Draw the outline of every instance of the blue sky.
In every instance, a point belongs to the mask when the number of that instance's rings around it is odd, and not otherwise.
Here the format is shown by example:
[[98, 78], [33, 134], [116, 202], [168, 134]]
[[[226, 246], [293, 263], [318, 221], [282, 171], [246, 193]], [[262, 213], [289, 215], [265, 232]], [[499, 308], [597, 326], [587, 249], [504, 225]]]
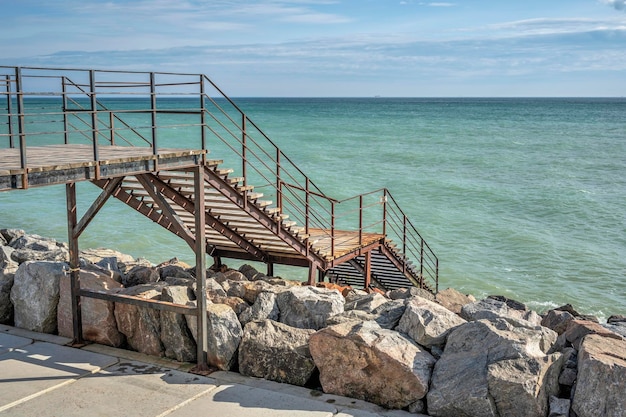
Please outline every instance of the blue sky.
[[0, 28], [0, 65], [35, 66], [189, 72], [207, 74], [231, 96], [538, 96], [626, 96], [626, 0], [484, 0], [417, 1], [411, 0], [126, 0], [101, 1], [85, 0], [1, 0], [3, 24]]

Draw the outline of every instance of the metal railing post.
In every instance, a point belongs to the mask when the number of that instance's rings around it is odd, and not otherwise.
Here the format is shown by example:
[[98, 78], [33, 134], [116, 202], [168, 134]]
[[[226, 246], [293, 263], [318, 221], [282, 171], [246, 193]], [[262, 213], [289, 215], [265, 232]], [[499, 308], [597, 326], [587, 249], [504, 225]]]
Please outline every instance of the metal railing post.
[[403, 246], [403, 252], [406, 256], [407, 254], [407, 216], [405, 215], [403, 215], [403, 234], [402, 238]]
[[382, 234], [386, 237], [387, 219], [387, 198], [388, 200], [387, 193], [387, 189], [383, 189], [383, 198], [382, 202], [383, 210], [383, 227]]
[[[201, 142], [202, 150], [207, 151], [206, 144], [206, 118], [205, 111], [206, 113], [205, 102], [205, 95], [204, 80], [204, 76], [200, 74], [200, 110], [201, 138]], [[206, 153], [203, 153], [203, 161], [206, 162]]]
[[98, 121], [97, 116], [97, 103], [96, 96], [95, 73], [94, 69], [89, 71], [90, 85], [90, 96], [92, 131], [92, 137], [93, 153], [94, 161], [99, 161], [98, 134], [98, 129], [97, 125]]
[[246, 115], [242, 113], [242, 167], [243, 185], [246, 186], [247, 184], [247, 168], [246, 170], [247, 162], [247, 145], [246, 122]]
[[22, 182], [23, 188], [28, 188], [28, 176], [26, 170], [27, 166], [26, 143], [24, 98], [22, 88], [22, 75], [20, 66], [15, 68], [17, 104], [18, 120], [18, 129], [20, 148], [20, 167], [24, 170], [22, 176]]
[[334, 258], [335, 252], [335, 202], [331, 200], [331, 257]]
[[115, 130], [114, 121], [115, 117], [114, 116], [113, 111], [109, 111], [110, 131], [110, 138], [111, 146], [114, 146], [115, 144]]
[[62, 106], [63, 114], [64, 136], [64, 143], [69, 145], [69, 130], [68, 111], [67, 94], [66, 87], [67, 89], [66, 82], [66, 78], [64, 75], [62, 78]]
[[150, 88], [151, 110], [151, 119], [152, 139], [153, 155], [158, 155], [157, 130], [157, 115], [156, 108], [157, 106], [156, 99], [155, 72], [150, 72]]
[[8, 122], [9, 144], [10, 149], [15, 147], [13, 135], [13, 125], [12, 104], [11, 83], [10, 74], [5, 76], [6, 81], [7, 101], [7, 114]]
[[424, 239], [421, 239], [420, 242], [420, 274], [423, 278], [424, 260]]
[[359, 198], [359, 245], [362, 245], [363, 225], [363, 195], [360, 195]]
[[305, 234], [309, 234], [310, 218], [310, 181], [308, 177], [304, 177], [306, 178], [305, 183]]

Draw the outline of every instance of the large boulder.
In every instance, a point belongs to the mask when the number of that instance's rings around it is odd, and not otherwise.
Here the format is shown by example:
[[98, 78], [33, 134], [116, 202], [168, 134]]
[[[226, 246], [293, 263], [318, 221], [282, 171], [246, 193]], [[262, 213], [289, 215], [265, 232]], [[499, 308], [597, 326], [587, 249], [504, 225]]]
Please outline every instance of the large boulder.
[[418, 401], [424, 397], [428, 389], [432, 368], [435, 362], [434, 358], [409, 338], [397, 332], [381, 328], [374, 321], [360, 322], [348, 322], [324, 328], [311, 336], [309, 346], [314, 361], [320, 372], [320, 381], [324, 392], [366, 400], [390, 408], [403, 408]]
[[[101, 344], [117, 347], [121, 346], [125, 340], [124, 335], [118, 331], [114, 313], [114, 302], [91, 298], [83, 297], [81, 301], [82, 325], [83, 336], [86, 340]], [[73, 337], [73, 322], [71, 292], [71, 277], [69, 273], [60, 279], [60, 296], [57, 317], [59, 335], [67, 337]], [[91, 266], [89, 269], [80, 269], [80, 285], [81, 289], [100, 291], [114, 291], [123, 287], [114, 279], [111, 272]]]
[[[243, 330], [237, 316], [230, 306], [223, 304], [207, 304], [207, 340], [208, 348], [207, 361], [209, 364], [222, 370], [230, 370], [235, 364], [237, 360], [237, 351], [243, 335]], [[185, 315], [188, 327], [197, 344], [197, 328], [198, 324], [197, 317], [193, 315]], [[196, 301], [192, 301], [187, 304], [193, 306], [197, 305]]]
[[445, 288], [447, 289], [438, 292], [436, 296], [436, 301], [446, 308], [455, 313], [460, 314], [463, 306], [477, 301], [473, 295], [466, 295], [452, 288]]
[[13, 324], [13, 305], [10, 299], [11, 290], [13, 286], [15, 273], [19, 265], [13, 261], [10, 256], [13, 249], [7, 246], [0, 246], [0, 324]]
[[532, 325], [537, 326], [541, 324], [541, 318], [536, 312], [527, 309], [524, 304], [499, 296], [492, 296], [476, 302], [464, 305], [461, 309], [461, 317], [468, 321], [472, 321], [484, 319], [492, 320], [500, 318], [507, 319], [528, 321]]
[[294, 385], [304, 386], [311, 377], [316, 368], [309, 350], [309, 337], [316, 331], [311, 329], [301, 329], [293, 327], [271, 320], [262, 320], [248, 323], [244, 328], [243, 336], [239, 350], [239, 372], [244, 375], [256, 377]]
[[107, 260], [113, 258], [115, 259], [116, 270], [121, 274], [122, 274], [136, 265], [141, 264], [145, 266], [149, 266], [149, 262], [138, 260], [131, 256], [117, 251], [105, 248], [92, 248], [79, 251], [79, 257], [88, 263], [98, 264], [101, 266], [108, 263], [112, 264], [112, 262]]
[[[190, 330], [189, 329], [184, 315], [169, 311], [161, 311], [160, 315], [161, 323], [161, 330], [160, 337], [165, 350], [164, 353], [166, 357], [174, 359], [181, 362], [195, 362], [197, 358], [197, 346]], [[182, 305], [187, 305], [194, 296], [191, 288], [184, 286], [167, 286], [162, 289], [161, 301]]]
[[338, 291], [308, 286], [303, 286], [299, 287], [292, 287], [276, 296], [280, 312], [280, 322], [299, 328], [320, 329], [326, 326], [326, 320], [331, 317], [344, 311], [344, 298]]
[[279, 311], [275, 294], [268, 292], [263, 292], [258, 295], [254, 304], [243, 311], [238, 315], [240, 323], [244, 326], [251, 321], [268, 319], [271, 320], [278, 321], [279, 315]]
[[406, 305], [409, 299], [398, 299], [389, 301], [379, 306], [371, 312], [377, 317], [374, 320], [383, 328], [392, 330], [396, 328], [406, 309]]
[[433, 302], [420, 297], [414, 297], [407, 303], [405, 311], [396, 329], [396, 330], [407, 334], [417, 343], [428, 348], [435, 346], [442, 347], [445, 343], [448, 333], [457, 327], [467, 322], [466, 321], [446, 308]]
[[57, 312], [59, 297], [59, 282], [65, 274], [66, 263], [41, 261], [29, 261], [20, 265], [15, 274], [10, 298], [14, 308], [14, 320], [15, 326], [29, 330], [44, 333], [57, 333]]
[[[164, 348], [160, 338], [161, 332], [160, 310], [123, 303], [116, 302], [114, 312], [118, 329], [122, 333], [126, 336], [129, 347], [133, 350], [150, 355], [157, 356], [164, 356]], [[151, 284], [143, 284], [123, 289], [118, 292], [120, 294], [148, 300], [160, 300], [163, 288], [166, 283], [153, 283]]]
[[8, 244], [10, 244], [16, 239], [26, 234], [24, 230], [20, 229], [0, 229], [0, 233]]
[[572, 409], [578, 417], [622, 417], [626, 415], [626, 340], [606, 337], [595, 334], [588, 334], [581, 343], [578, 358], [578, 379], [572, 405]]
[[540, 327], [517, 327], [503, 319], [490, 320], [479, 320], [462, 325], [449, 333], [443, 354], [434, 367], [431, 385], [427, 396], [428, 412], [431, 416], [495, 417], [514, 416], [535, 417], [545, 417], [547, 413], [549, 397], [558, 393], [558, 378], [562, 360], [560, 353], [547, 354], [557, 337], [553, 331]]

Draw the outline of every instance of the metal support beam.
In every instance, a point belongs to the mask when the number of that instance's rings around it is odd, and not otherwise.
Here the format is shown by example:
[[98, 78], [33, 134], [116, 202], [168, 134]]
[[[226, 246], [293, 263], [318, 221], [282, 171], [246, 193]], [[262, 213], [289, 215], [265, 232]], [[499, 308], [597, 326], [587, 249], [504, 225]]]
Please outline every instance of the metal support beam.
[[103, 206], [111, 195], [119, 186], [123, 180], [123, 176], [118, 178], [106, 180], [106, 184], [103, 189], [103, 191], [97, 198], [81, 219], [76, 225], [72, 233], [78, 238], [82, 233], [91, 221]]
[[208, 351], [207, 328], [208, 323], [206, 309], [207, 311], [206, 284], [206, 247], [205, 224], [205, 210], [204, 181], [203, 166], [200, 165], [195, 168], [194, 175], [195, 217], [196, 249], [195, 247], [196, 261], [196, 281], [198, 298], [197, 299], [197, 359], [196, 372], [204, 372], [208, 371], [207, 357]]
[[67, 183], [66, 188], [67, 212], [68, 228], [70, 271], [71, 304], [73, 319], [73, 343], [81, 346], [84, 342], [82, 331], [82, 318], [80, 288], [80, 278], [78, 237], [75, 233], [77, 222], [76, 188], [75, 183]]
[[267, 276], [273, 277], [274, 275], [274, 266], [273, 262], [267, 262]]

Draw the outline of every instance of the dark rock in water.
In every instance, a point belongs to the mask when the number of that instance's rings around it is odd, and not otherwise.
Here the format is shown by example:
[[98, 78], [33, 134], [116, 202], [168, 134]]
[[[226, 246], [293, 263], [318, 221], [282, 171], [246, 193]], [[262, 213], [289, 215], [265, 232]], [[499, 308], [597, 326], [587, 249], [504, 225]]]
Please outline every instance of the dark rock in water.
[[607, 323], [615, 324], [616, 323], [626, 323], [626, 316], [622, 315], [613, 315], [608, 318]]
[[250, 322], [245, 326], [239, 350], [239, 370], [241, 374], [300, 386], [304, 386], [311, 377], [316, 368], [309, 350], [309, 338], [316, 331], [311, 329], [300, 329], [270, 320], [263, 320]]
[[139, 285], [153, 283], [160, 281], [160, 275], [158, 269], [154, 267], [150, 267], [138, 265], [132, 268], [122, 279], [122, 284], [127, 288]]
[[487, 297], [487, 298], [496, 300], [502, 302], [503, 302], [511, 309], [522, 311], [527, 311], [528, 309], [526, 305], [522, 303], [515, 300], [510, 299], [504, 296], [498, 295], [491, 295]]

